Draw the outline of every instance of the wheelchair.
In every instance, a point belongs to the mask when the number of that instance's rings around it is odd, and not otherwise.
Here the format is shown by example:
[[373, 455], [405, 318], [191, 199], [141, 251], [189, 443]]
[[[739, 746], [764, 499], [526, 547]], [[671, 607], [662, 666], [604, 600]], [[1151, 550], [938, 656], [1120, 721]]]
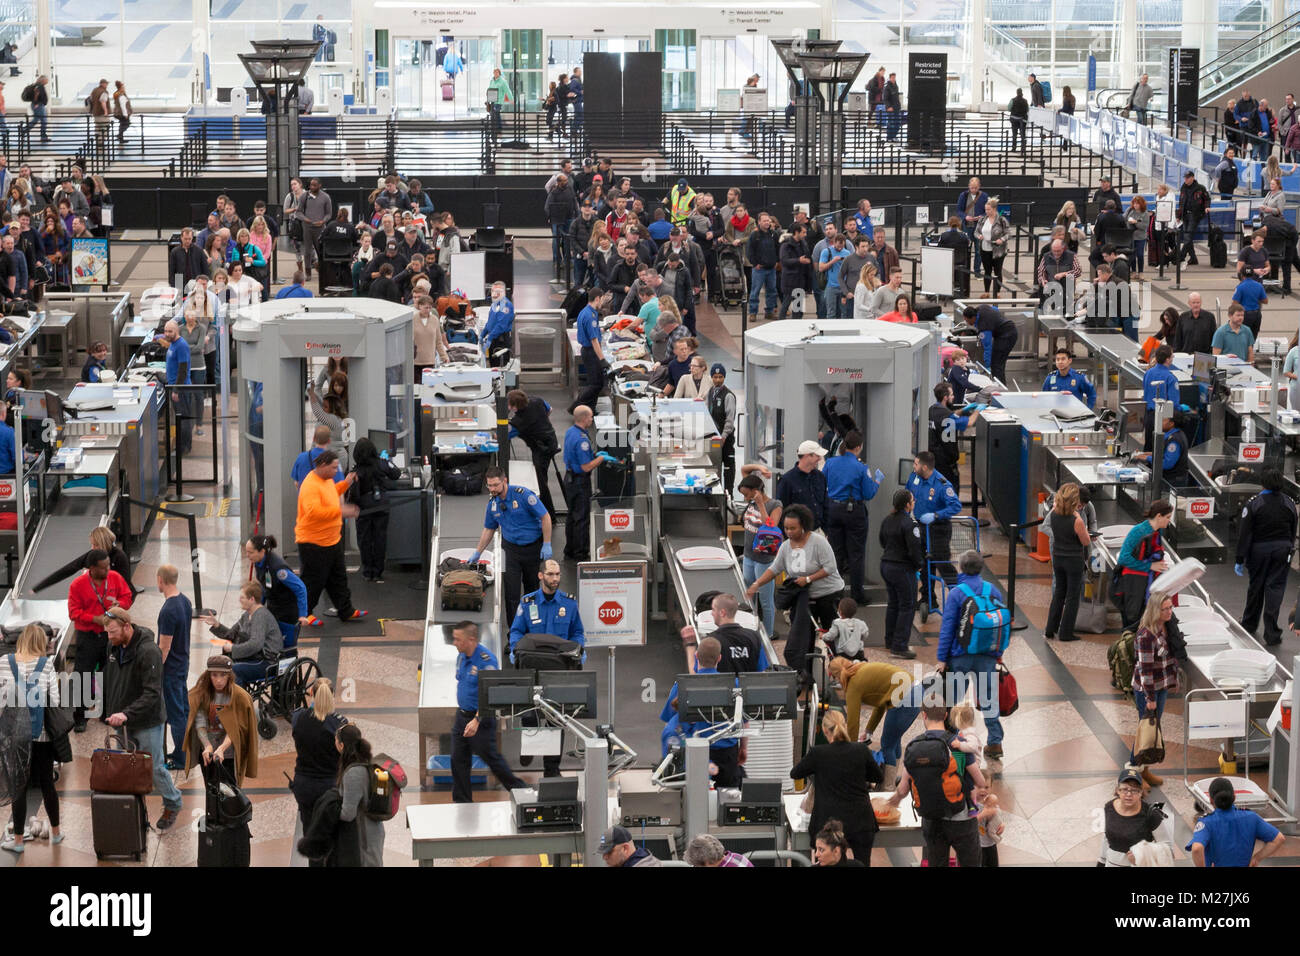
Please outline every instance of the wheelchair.
[[277, 718], [288, 718], [293, 712], [306, 706], [306, 690], [321, 674], [315, 659], [299, 656], [296, 647], [281, 651], [279, 659], [268, 666], [264, 677], [249, 684], [245, 689], [253, 701], [257, 715], [257, 731], [264, 740], [272, 740], [278, 732]]

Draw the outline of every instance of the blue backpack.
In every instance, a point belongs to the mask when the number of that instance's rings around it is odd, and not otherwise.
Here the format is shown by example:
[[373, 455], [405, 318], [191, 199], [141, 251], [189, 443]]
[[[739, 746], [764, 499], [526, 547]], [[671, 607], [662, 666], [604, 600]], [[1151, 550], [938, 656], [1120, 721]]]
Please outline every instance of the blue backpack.
[[782, 529], [776, 525], [766, 524], [760, 526], [754, 535], [752, 546], [754, 553], [760, 555], [776, 555], [784, 539], [784, 535]]
[[44, 729], [44, 706], [40, 702], [33, 705], [32, 700], [39, 699], [40, 695], [32, 693], [33, 689], [39, 686], [40, 676], [49, 658], [39, 657], [30, 679], [24, 682], [16, 662], [16, 656], [11, 654], [7, 659], [14, 678], [15, 685], [21, 694], [20, 702], [26, 705], [29, 714], [31, 726], [31, 740], [35, 741], [40, 737]]
[[1040, 81], [1043, 94], [1044, 103], [1051, 103], [1052, 99], [1052, 87], [1050, 81]]
[[1012, 614], [1003, 601], [993, 593], [993, 586], [988, 582], [983, 582], [982, 588], [978, 594], [967, 584], [958, 585], [957, 590], [966, 595], [959, 614], [956, 639], [966, 654], [977, 654], [1000, 656], [1010, 643]]

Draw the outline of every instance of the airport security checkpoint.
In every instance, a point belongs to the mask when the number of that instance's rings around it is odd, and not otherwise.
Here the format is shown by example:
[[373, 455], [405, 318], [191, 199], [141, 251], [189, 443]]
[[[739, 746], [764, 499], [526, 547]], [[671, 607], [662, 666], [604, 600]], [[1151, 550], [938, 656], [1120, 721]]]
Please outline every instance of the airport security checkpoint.
[[[51, 123], [55, 153], [80, 136], [51, 183], [19, 178], [0, 242], [0, 585], [0, 807], [11, 806], [0, 866], [1000, 867], [1300, 865], [1300, 727], [1292, 727], [1300, 649], [1300, 328], [1289, 300], [1300, 176], [1225, 130], [1262, 141], [1263, 101], [1233, 126], [1156, 111], [1147, 73], [1076, 96], [1029, 71], [1007, 109], [953, 73], [944, 55], [911, 51], [905, 64], [803, 34], [749, 40], [765, 71], [682, 107], [684, 77], [700, 68], [664, 36], [634, 48], [552, 40], [548, 64], [445, 35], [435, 50], [398, 36], [402, 67], [359, 99], [336, 69], [341, 33], [321, 24], [310, 39], [262, 40], [243, 59], [251, 77], [179, 114], [178, 167], [190, 188], [133, 183], [130, 138], [111, 144], [112, 93], [91, 93], [88, 138], [31, 86], [32, 120], [2, 146], [0, 184], [10, 184]], [[420, 120], [419, 72], [437, 73], [461, 113]], [[28, 238], [26, 189], [48, 193], [51, 244]], [[122, 198], [83, 232], [102, 172]], [[66, 259], [58, 244], [63, 200], [77, 222]], [[622, 122], [647, 111], [652, 133]]]

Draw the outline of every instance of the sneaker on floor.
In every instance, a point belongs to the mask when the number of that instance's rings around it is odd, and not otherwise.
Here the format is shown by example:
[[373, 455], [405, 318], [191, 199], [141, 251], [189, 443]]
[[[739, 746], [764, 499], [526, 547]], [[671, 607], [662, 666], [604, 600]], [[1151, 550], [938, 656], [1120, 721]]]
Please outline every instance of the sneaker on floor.
[[7, 834], [4, 839], [0, 843], [0, 849], [9, 851], [16, 854], [23, 854], [26, 845], [17, 843], [12, 834]]
[[990, 744], [985, 746], [984, 751], [984, 755], [987, 759], [994, 760], [1001, 760], [1003, 756], [1003, 749], [1001, 745]]
[[175, 822], [180, 814], [178, 810], [165, 808], [162, 814], [158, 819], [154, 827], [161, 832], [166, 832]]
[[368, 615], [368, 611], [364, 610], [354, 609], [353, 613], [348, 617], [343, 620], [348, 621], [356, 621], [360, 620]]
[[371, 579], [372, 583], [379, 585], [383, 585], [386, 583], [382, 577], [375, 577]]
[[909, 649], [905, 649], [903, 650], [890, 650], [890, 656], [896, 658], [908, 660], [916, 659], [917, 654]]

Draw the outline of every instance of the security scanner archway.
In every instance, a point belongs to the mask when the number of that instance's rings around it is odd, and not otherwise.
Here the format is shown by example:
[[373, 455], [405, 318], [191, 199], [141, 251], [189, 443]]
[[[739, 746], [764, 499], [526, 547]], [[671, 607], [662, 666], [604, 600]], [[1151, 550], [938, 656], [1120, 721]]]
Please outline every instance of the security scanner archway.
[[382, 433], [396, 461], [410, 460], [413, 407], [413, 337], [411, 308], [374, 299], [294, 300], [264, 302], [244, 309], [231, 330], [237, 349], [240, 404], [241, 533], [245, 538], [256, 529], [276, 536], [285, 552], [292, 550], [297, 488], [289, 476], [294, 459], [309, 446], [316, 422], [304, 395], [330, 359], [347, 361], [347, 402], [342, 435], [334, 435], [334, 444], [348, 450], [359, 438]]
[[[939, 367], [935, 335], [928, 326], [871, 321], [819, 320], [773, 322], [745, 333], [745, 443], [750, 460], [768, 465], [774, 477], [796, 465], [798, 444], [828, 430], [823, 411], [833, 401], [837, 427], [849, 419], [864, 436], [863, 460], [886, 475], [876, 499], [875, 511], [883, 516], [894, 489], [900, 485], [916, 451], [927, 444], [921, 421], [932, 400]], [[878, 567], [880, 547], [874, 532], [868, 535], [868, 571]]]

